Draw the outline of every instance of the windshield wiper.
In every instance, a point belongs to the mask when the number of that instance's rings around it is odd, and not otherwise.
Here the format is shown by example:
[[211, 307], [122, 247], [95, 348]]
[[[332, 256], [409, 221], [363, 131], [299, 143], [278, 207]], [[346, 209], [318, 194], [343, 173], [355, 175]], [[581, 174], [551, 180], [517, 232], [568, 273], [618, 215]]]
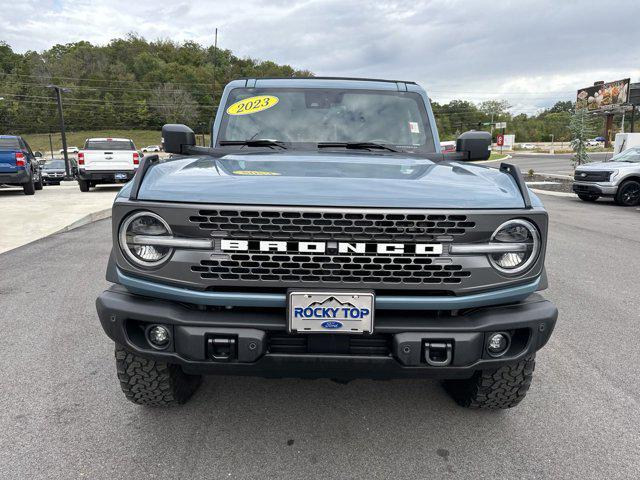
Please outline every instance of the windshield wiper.
[[377, 143], [373, 142], [322, 142], [317, 144], [317, 148], [322, 148], [343, 147], [349, 149], [353, 149], [372, 150], [374, 149], [385, 150], [393, 152], [400, 152], [400, 151], [386, 144]]
[[248, 139], [246, 140], [223, 140], [218, 143], [222, 146], [229, 146], [236, 145], [254, 147], [278, 147], [283, 149], [287, 149], [286, 144], [282, 141], [270, 139]]

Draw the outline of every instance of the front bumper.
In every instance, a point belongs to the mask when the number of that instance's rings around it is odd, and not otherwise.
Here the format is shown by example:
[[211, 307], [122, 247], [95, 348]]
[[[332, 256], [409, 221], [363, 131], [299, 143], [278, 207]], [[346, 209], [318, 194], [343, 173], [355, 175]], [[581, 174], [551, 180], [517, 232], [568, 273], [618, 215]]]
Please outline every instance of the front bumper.
[[64, 171], [60, 172], [56, 171], [57, 172], [52, 172], [42, 171], [42, 177], [43, 181], [52, 181], [56, 182], [64, 180], [66, 175]]
[[575, 193], [580, 194], [587, 194], [603, 196], [612, 196], [616, 194], [617, 190], [617, 185], [607, 184], [588, 182], [574, 182], [572, 188]]
[[[455, 315], [451, 312], [376, 310], [375, 335], [290, 335], [287, 331], [285, 310], [280, 308], [254, 308], [214, 309], [194, 306], [132, 294], [122, 287], [115, 285], [100, 295], [96, 302], [98, 314], [104, 330], [110, 338], [142, 356], [179, 365], [188, 373], [290, 377], [337, 378], [406, 378], [411, 377], [468, 378], [477, 370], [497, 367], [517, 361], [543, 347], [553, 331], [558, 313], [554, 305], [537, 294], [532, 294], [524, 301], [510, 305], [478, 308]], [[171, 331], [172, 341], [166, 350], [159, 351], [148, 344], [144, 332], [151, 324], [163, 324]], [[489, 332], [508, 332], [512, 337], [511, 345], [505, 354], [498, 358], [491, 357], [485, 349]], [[425, 351], [433, 342], [450, 345], [452, 353], [450, 362], [442, 366], [434, 366], [426, 362]], [[212, 338], [234, 339], [234, 355], [221, 361], [214, 359], [210, 349]]]
[[[124, 183], [130, 181], [136, 173], [136, 170], [101, 171], [79, 169], [77, 176], [79, 180], [83, 180], [96, 181], [106, 183]], [[116, 179], [116, 174], [121, 174], [124, 178]]]

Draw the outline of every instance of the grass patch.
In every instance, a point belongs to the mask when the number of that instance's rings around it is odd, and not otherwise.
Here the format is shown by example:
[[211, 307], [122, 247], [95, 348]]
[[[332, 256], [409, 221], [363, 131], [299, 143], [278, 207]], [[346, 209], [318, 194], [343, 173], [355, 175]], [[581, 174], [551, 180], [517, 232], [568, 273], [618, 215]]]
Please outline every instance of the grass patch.
[[496, 160], [504, 158], [509, 154], [505, 153], [495, 152], [492, 151], [490, 155], [489, 160]]
[[[82, 148], [87, 138], [108, 138], [110, 137], [131, 138], [138, 149], [142, 148], [149, 145], [160, 145], [161, 141], [161, 130], [93, 130], [89, 131], [66, 132], [68, 146], [74, 146]], [[30, 145], [33, 151], [50, 152], [49, 134], [25, 134], [23, 136]], [[52, 133], [51, 138], [53, 145], [54, 154], [58, 154], [58, 152], [62, 147], [61, 137], [59, 133]], [[202, 144], [201, 135], [197, 135], [197, 143]], [[209, 135], [205, 135], [205, 142], [209, 143]]]

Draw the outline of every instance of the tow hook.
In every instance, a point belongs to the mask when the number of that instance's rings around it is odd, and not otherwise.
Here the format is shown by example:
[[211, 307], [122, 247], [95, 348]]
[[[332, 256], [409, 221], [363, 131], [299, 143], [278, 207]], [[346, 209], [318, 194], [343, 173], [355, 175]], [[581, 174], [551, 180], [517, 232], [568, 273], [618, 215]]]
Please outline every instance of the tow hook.
[[433, 342], [429, 341], [425, 341], [424, 346], [424, 358], [427, 364], [436, 367], [448, 366], [452, 360], [452, 341], [437, 341]]
[[207, 345], [208, 355], [212, 360], [220, 362], [226, 362], [237, 357], [237, 343], [235, 338], [223, 337], [212, 337], [207, 339]]

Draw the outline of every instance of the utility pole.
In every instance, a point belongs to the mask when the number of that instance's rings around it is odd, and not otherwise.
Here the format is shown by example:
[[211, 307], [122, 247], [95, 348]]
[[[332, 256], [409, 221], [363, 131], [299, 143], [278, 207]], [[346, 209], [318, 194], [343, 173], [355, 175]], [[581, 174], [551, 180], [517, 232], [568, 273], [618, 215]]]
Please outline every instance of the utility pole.
[[215, 79], [217, 63], [217, 42], [218, 30], [219, 29], [215, 28], [214, 47], [213, 69], [213, 84], [212, 88], [213, 92], [213, 101], [215, 107]]
[[[0, 133], [2, 133], [2, 129], [4, 125], [3, 123], [3, 119], [4, 118], [0, 117]], [[0, 102], [4, 101], [4, 97], [0, 97]]]
[[[219, 29], [215, 28], [214, 45], [213, 71], [212, 91], [213, 107], [215, 108], [214, 113], [213, 120], [217, 112], [216, 103], [216, 96], [215, 87], [216, 83], [215, 76], [216, 78], [217, 58], [217, 44], [218, 30]], [[210, 131], [211, 136], [210, 145], [211, 146], [211, 142], [213, 138], [212, 131], [212, 127]], [[203, 136], [203, 147], [204, 145], [204, 134]]]
[[56, 85], [47, 85], [47, 88], [51, 88], [55, 90], [57, 102], [58, 111], [60, 122], [62, 145], [63, 149], [63, 153], [65, 164], [65, 172], [67, 177], [71, 177], [71, 171], [70, 162], [68, 157], [66, 135], [64, 119], [62, 105], [62, 101], [61, 92], [69, 92], [69, 90]]
[[52, 161], [54, 158], [53, 148], [52, 141], [52, 135], [50, 130], [49, 135], [50, 150], [51, 156]]

